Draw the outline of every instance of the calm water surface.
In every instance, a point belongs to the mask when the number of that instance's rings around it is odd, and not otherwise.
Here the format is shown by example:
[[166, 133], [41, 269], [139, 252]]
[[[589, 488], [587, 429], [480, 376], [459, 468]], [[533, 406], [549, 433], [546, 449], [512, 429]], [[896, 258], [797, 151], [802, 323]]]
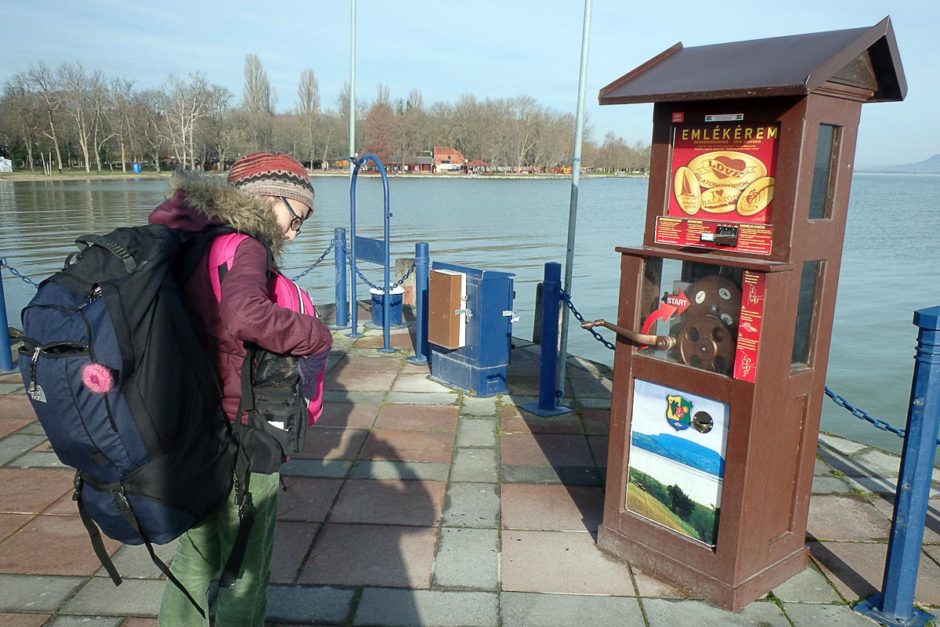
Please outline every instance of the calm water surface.
[[[854, 177], [827, 382], [833, 389], [871, 414], [903, 427], [909, 398], [916, 330], [911, 321], [913, 310], [940, 304], [937, 274], [940, 257], [934, 238], [940, 230], [940, 177], [928, 175], [858, 175]], [[570, 191], [569, 180], [391, 179], [392, 256], [413, 256], [415, 241], [429, 242], [432, 260], [516, 273], [516, 309], [521, 318], [513, 330], [518, 337], [531, 337], [535, 289], [546, 261], [564, 262]], [[163, 199], [167, 181], [151, 179], [48, 182], [0, 182], [0, 256], [37, 282], [60, 268], [77, 235], [143, 223], [148, 212]], [[646, 200], [647, 179], [582, 179], [572, 293], [575, 305], [588, 318], [616, 319], [619, 258], [614, 246], [641, 244]], [[281, 265], [288, 277], [301, 273], [327, 248], [335, 227], [349, 227], [349, 182], [345, 177], [316, 177], [317, 212], [288, 250]], [[900, 438], [873, 429], [827, 400], [824, 404], [823, 429], [891, 450], [898, 450]], [[379, 180], [359, 178], [357, 229], [360, 235], [381, 237], [382, 190]], [[300, 282], [318, 302], [334, 302], [332, 256]], [[568, 351], [610, 364], [613, 353], [572, 324]], [[31, 297], [34, 289], [4, 273], [8, 319], [18, 326], [19, 312]], [[362, 264], [373, 283], [382, 281], [379, 267]], [[367, 295], [360, 285], [360, 299]]]

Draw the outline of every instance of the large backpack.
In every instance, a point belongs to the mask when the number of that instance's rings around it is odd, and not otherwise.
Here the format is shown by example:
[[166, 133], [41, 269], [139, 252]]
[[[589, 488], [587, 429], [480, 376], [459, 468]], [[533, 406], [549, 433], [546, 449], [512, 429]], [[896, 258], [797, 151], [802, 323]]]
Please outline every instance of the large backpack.
[[128, 544], [145, 544], [154, 562], [198, 609], [196, 602], [156, 556], [151, 545], [168, 543], [209, 516], [233, 488], [243, 516], [239, 537], [222, 574], [222, 585], [230, 585], [237, 574], [252, 517], [247, 485], [248, 471], [221, 406], [219, 384], [211, 359], [202, 348], [180, 286], [196, 265], [187, 259], [200, 259], [208, 240], [158, 225], [115, 229], [107, 235], [86, 235], [75, 240], [81, 251], [68, 257], [64, 269], [43, 281], [22, 314], [25, 341], [19, 352], [19, 366], [33, 407], [55, 453], [63, 463], [76, 468], [74, 497], [96, 553], [117, 586], [122, 582], [103, 546], [98, 528], [112, 538]]
[[[241, 396], [235, 424], [235, 434], [246, 451], [253, 472], [272, 473], [278, 471], [283, 462], [303, 449], [308, 427], [318, 420], [323, 410], [323, 384], [328, 352], [319, 355], [299, 357], [274, 353], [249, 342], [241, 373]], [[269, 253], [268, 284], [269, 296], [278, 306], [315, 317], [319, 315], [309, 295], [292, 281], [279, 272]], [[223, 280], [233, 265], [237, 247], [249, 236], [230, 232], [215, 237], [209, 250], [208, 261], [210, 279], [216, 299], [221, 300]], [[247, 423], [243, 425], [242, 416], [247, 413]]]

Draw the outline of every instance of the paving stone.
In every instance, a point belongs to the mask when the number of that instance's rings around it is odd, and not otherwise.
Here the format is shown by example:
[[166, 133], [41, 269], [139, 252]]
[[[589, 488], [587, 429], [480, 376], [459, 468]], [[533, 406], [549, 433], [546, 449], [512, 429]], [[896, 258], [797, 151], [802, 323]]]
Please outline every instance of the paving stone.
[[[93, 552], [87, 533], [78, 516], [37, 516], [25, 526], [5, 540], [0, 545], [0, 572], [45, 575], [93, 575], [100, 567], [100, 562]], [[109, 538], [103, 537], [105, 548], [112, 555], [121, 545]], [[48, 547], [56, 547], [51, 552]]]
[[324, 405], [327, 406], [333, 403], [350, 404], [372, 404], [377, 405], [385, 399], [387, 392], [359, 392], [344, 390], [324, 390]]
[[395, 525], [436, 526], [440, 521], [446, 483], [429, 481], [403, 481], [355, 480], [351, 479], [346, 481], [330, 514], [330, 523], [357, 523]]
[[376, 371], [350, 370], [341, 366], [324, 378], [324, 389], [334, 391], [363, 392], [383, 392], [389, 389], [397, 376], [397, 372], [382, 372]]
[[1, 541], [22, 527], [33, 518], [34, 514], [14, 514], [0, 513], [0, 541]]
[[355, 463], [349, 474], [350, 479], [373, 479], [382, 480], [399, 479], [407, 481], [415, 480], [432, 481], [446, 481], [449, 475], [450, 467], [448, 463], [408, 462], [392, 461], [378, 461], [360, 460]]
[[503, 395], [501, 398], [501, 404], [509, 406], [520, 407], [524, 405], [534, 404], [538, 402], [538, 395], [529, 395], [513, 394], [511, 395]]
[[547, 531], [502, 531], [501, 578], [503, 591], [631, 596], [635, 594], [626, 564], [615, 559], [600, 551], [590, 533], [553, 532]]
[[394, 391], [388, 393], [384, 402], [391, 403], [415, 404], [426, 405], [453, 405], [457, 403], [458, 397], [456, 393], [425, 393], [403, 392]]
[[[141, 545], [124, 545], [112, 557], [112, 562], [123, 579], [158, 579], [163, 577], [162, 573], [152, 560], [145, 546]], [[169, 566], [176, 552], [177, 541], [175, 540], [164, 545], [153, 545], [154, 551], [161, 560]], [[110, 577], [103, 567], [95, 575], [101, 577]]]
[[308, 522], [300, 522], [278, 521], [274, 540], [274, 544], [271, 562], [271, 573], [270, 582], [278, 584], [293, 584], [298, 573], [320, 528], [319, 524]]
[[828, 627], [871, 627], [878, 623], [854, 611], [851, 607], [843, 605], [821, 605], [794, 603], [784, 603], [784, 610], [791, 620], [794, 627], [817, 627], [821, 625]]
[[158, 611], [165, 584], [163, 580], [141, 580], [129, 579], [124, 581], [121, 586], [115, 587], [110, 579], [95, 577], [62, 607], [61, 613], [100, 616], [156, 616]]
[[633, 574], [635, 586], [639, 597], [651, 597], [669, 599], [678, 599], [699, 598], [698, 595], [677, 586], [645, 572], [641, 569], [631, 564], [630, 568]]
[[611, 402], [611, 398], [578, 398], [575, 406], [580, 408], [603, 409], [610, 409]]
[[818, 436], [819, 442], [834, 450], [846, 455], [852, 455], [868, 447], [867, 446], [832, 434], [823, 433]]
[[585, 435], [575, 435], [537, 434], [536, 435], [504, 433], [501, 442], [502, 463], [510, 465], [534, 465], [545, 464], [557, 467], [568, 466], [595, 466]]
[[319, 460], [295, 458], [282, 465], [280, 472], [282, 477], [340, 478], [344, 477], [348, 474], [353, 462], [345, 460]]
[[158, 627], [158, 622], [156, 618], [136, 617], [128, 617], [121, 623], [121, 627]]
[[774, 596], [784, 602], [801, 603], [838, 603], [842, 601], [835, 589], [831, 586], [826, 578], [815, 567], [811, 566], [773, 589]]
[[586, 531], [595, 532], [603, 517], [604, 492], [602, 488], [596, 487], [553, 485], [507, 484], [501, 487], [501, 526], [505, 529], [549, 530], [558, 531]]
[[47, 452], [31, 451], [15, 459], [7, 464], [7, 467], [14, 468], [48, 468], [67, 469], [69, 467], [59, 461], [58, 456], [52, 452]]
[[312, 433], [308, 433], [308, 437], [315, 437], [315, 431], [320, 428], [344, 428], [367, 429], [371, 428], [379, 409], [379, 403], [371, 403], [331, 402], [327, 401], [324, 405], [323, 413], [315, 425]]
[[582, 408], [577, 411], [581, 417], [585, 433], [592, 435], [608, 435], [609, 429], [609, 419], [610, 409]]
[[478, 419], [461, 419], [458, 427], [456, 443], [458, 447], [494, 447], [496, 444], [496, 435], [497, 421], [494, 419]]
[[497, 411], [497, 397], [475, 397], [465, 396], [461, 405], [460, 413], [464, 415], [481, 416], [495, 416]]
[[616, 597], [504, 592], [500, 596], [500, 612], [503, 624], [515, 627], [566, 627], [589, 624], [593, 627], [620, 627], [645, 624], [636, 598], [626, 597]]
[[814, 476], [812, 484], [812, 492], [814, 495], [825, 494], [848, 494], [852, 493], [852, 489], [848, 483], [838, 477], [830, 476]]
[[420, 431], [454, 431], [457, 426], [458, 406], [414, 405], [399, 404], [397, 405], [386, 405], [381, 408], [373, 428], [377, 430]]
[[24, 395], [20, 394], [12, 394], [8, 393], [0, 396], [0, 418], [7, 420], [24, 420], [28, 423], [36, 420], [36, 416], [28, 398]]
[[868, 474], [884, 477], [890, 477], [895, 478], [899, 476], [900, 466], [900, 457], [896, 455], [891, 454], [875, 449], [870, 449], [853, 455], [853, 460], [868, 470]]
[[400, 374], [390, 389], [396, 392], [436, 393], [452, 393], [451, 388], [429, 379], [428, 375], [420, 374]]
[[833, 468], [829, 464], [824, 461], [817, 458], [815, 461], [814, 470], [814, 476], [831, 476], [833, 473]]
[[14, 433], [29, 435], [42, 435], [42, 433], [31, 433], [26, 431], [39, 423], [33, 419], [25, 418], [6, 418], [0, 415], [0, 439]]
[[453, 527], [495, 528], [498, 522], [500, 501], [495, 484], [479, 483], [462, 483], [451, 481], [448, 486], [445, 498], [443, 517], [443, 525]]
[[[836, 588], [840, 595], [851, 603], [869, 596], [879, 591], [882, 585], [887, 546], [883, 544], [847, 542], [809, 542], [810, 553], [822, 571]], [[920, 559], [914, 601], [928, 605], [940, 605], [940, 566], [930, 560]]]
[[698, 627], [723, 627], [730, 626], [753, 627], [757, 625], [764, 627], [790, 627], [790, 624], [778, 606], [771, 602], [761, 601], [751, 603], [739, 612], [735, 613], [714, 607], [701, 601], [689, 600], [680, 601], [660, 599], [643, 599], [643, 607], [650, 627], [673, 627], [677, 625], [694, 625]]
[[268, 587], [267, 598], [266, 618], [268, 622], [307, 624], [343, 624], [347, 622], [355, 593], [351, 590], [324, 586], [309, 587], [272, 585]]
[[498, 531], [493, 529], [443, 528], [441, 532], [440, 540], [434, 568], [434, 587], [485, 590], [496, 590], [498, 583], [498, 570], [499, 542]]
[[451, 461], [454, 432], [407, 431], [373, 431], [367, 440], [360, 454], [360, 459], [372, 460], [447, 463]]
[[[934, 544], [940, 544], [940, 499], [933, 499], [928, 501], [928, 508], [924, 528], [924, 532], [922, 540], [923, 544], [927, 545]], [[868, 499], [871, 504], [881, 512], [889, 521], [893, 518], [895, 495], [876, 495]]]
[[596, 466], [601, 469], [605, 469], [607, 465], [607, 458], [609, 443], [609, 438], [605, 436], [588, 436], [587, 438], [588, 444]]
[[819, 540], [850, 541], [887, 540], [890, 530], [890, 521], [876, 508], [866, 501], [854, 498], [834, 495], [813, 496], [810, 503], [807, 533]]
[[433, 625], [443, 627], [490, 627], [498, 624], [498, 595], [494, 593], [480, 592], [405, 590], [366, 588], [363, 592], [354, 620], [354, 625], [381, 625], [394, 626]]
[[358, 586], [363, 585], [420, 588], [429, 589], [438, 529], [427, 527], [415, 527], [376, 525], [326, 524], [315, 541], [313, 549], [300, 575], [299, 583]]
[[86, 616], [77, 616], [59, 615], [42, 627], [120, 627], [124, 621], [124, 617]]
[[330, 460], [345, 459], [352, 460], [356, 458], [369, 434], [369, 430], [357, 429], [320, 428], [313, 430], [308, 430], [304, 448], [301, 452], [293, 456], [294, 459], [326, 459]]
[[503, 464], [500, 469], [501, 476], [503, 483], [536, 483], [545, 484], [560, 483], [568, 485], [603, 486], [603, 477], [594, 466], [580, 466], [555, 468], [547, 465], [509, 465]]
[[0, 394], [4, 395], [11, 394], [19, 394], [25, 392], [25, 387], [23, 383], [0, 383]]
[[70, 597], [75, 590], [87, 580], [83, 577], [65, 576], [45, 576], [0, 574], [0, 611], [9, 612], [54, 612]]
[[42, 627], [51, 618], [51, 614], [15, 613], [8, 613], [0, 612], [0, 625], [7, 627]]
[[0, 466], [5, 465], [45, 441], [45, 436], [14, 434], [0, 440]]
[[[401, 359], [396, 359], [391, 355], [377, 355], [374, 350], [365, 353], [355, 354], [349, 353], [341, 364], [343, 369], [352, 372], [391, 372], [396, 373], [400, 371], [402, 364]], [[376, 336], [382, 338], [381, 332]]]
[[337, 479], [297, 477], [284, 477], [284, 483], [288, 490], [280, 493], [278, 519], [289, 521], [320, 522], [325, 520], [344, 481]]
[[583, 425], [579, 414], [570, 413], [556, 416], [538, 416], [517, 407], [505, 407], [500, 411], [502, 431], [506, 434], [570, 434], [579, 435], [584, 433]]
[[496, 452], [492, 449], [459, 448], [455, 454], [451, 472], [451, 480], [457, 482], [470, 482], [495, 483], [498, 479], [498, 465]]

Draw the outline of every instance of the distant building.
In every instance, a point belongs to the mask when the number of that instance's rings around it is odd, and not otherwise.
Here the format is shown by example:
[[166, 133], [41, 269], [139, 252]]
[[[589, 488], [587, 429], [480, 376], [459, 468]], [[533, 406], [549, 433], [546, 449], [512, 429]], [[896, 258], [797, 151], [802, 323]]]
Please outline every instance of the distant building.
[[0, 173], [13, 173], [12, 161], [9, 159], [0, 156]]
[[434, 170], [437, 172], [449, 172], [451, 173], [463, 171], [467, 160], [460, 151], [452, 147], [440, 146], [433, 147], [433, 156]]

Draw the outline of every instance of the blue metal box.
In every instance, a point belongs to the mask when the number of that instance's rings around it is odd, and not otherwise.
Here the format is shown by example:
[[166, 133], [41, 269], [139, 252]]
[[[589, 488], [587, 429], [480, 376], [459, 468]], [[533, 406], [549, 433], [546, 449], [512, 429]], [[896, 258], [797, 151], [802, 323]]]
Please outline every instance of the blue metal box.
[[466, 325], [466, 341], [464, 347], [452, 350], [430, 343], [430, 370], [432, 379], [477, 396], [492, 396], [507, 391], [506, 381], [511, 349], [513, 313], [512, 308], [514, 295], [513, 286], [514, 274], [510, 273], [476, 269], [433, 261], [431, 270], [445, 270], [466, 275], [466, 307], [470, 312]]

